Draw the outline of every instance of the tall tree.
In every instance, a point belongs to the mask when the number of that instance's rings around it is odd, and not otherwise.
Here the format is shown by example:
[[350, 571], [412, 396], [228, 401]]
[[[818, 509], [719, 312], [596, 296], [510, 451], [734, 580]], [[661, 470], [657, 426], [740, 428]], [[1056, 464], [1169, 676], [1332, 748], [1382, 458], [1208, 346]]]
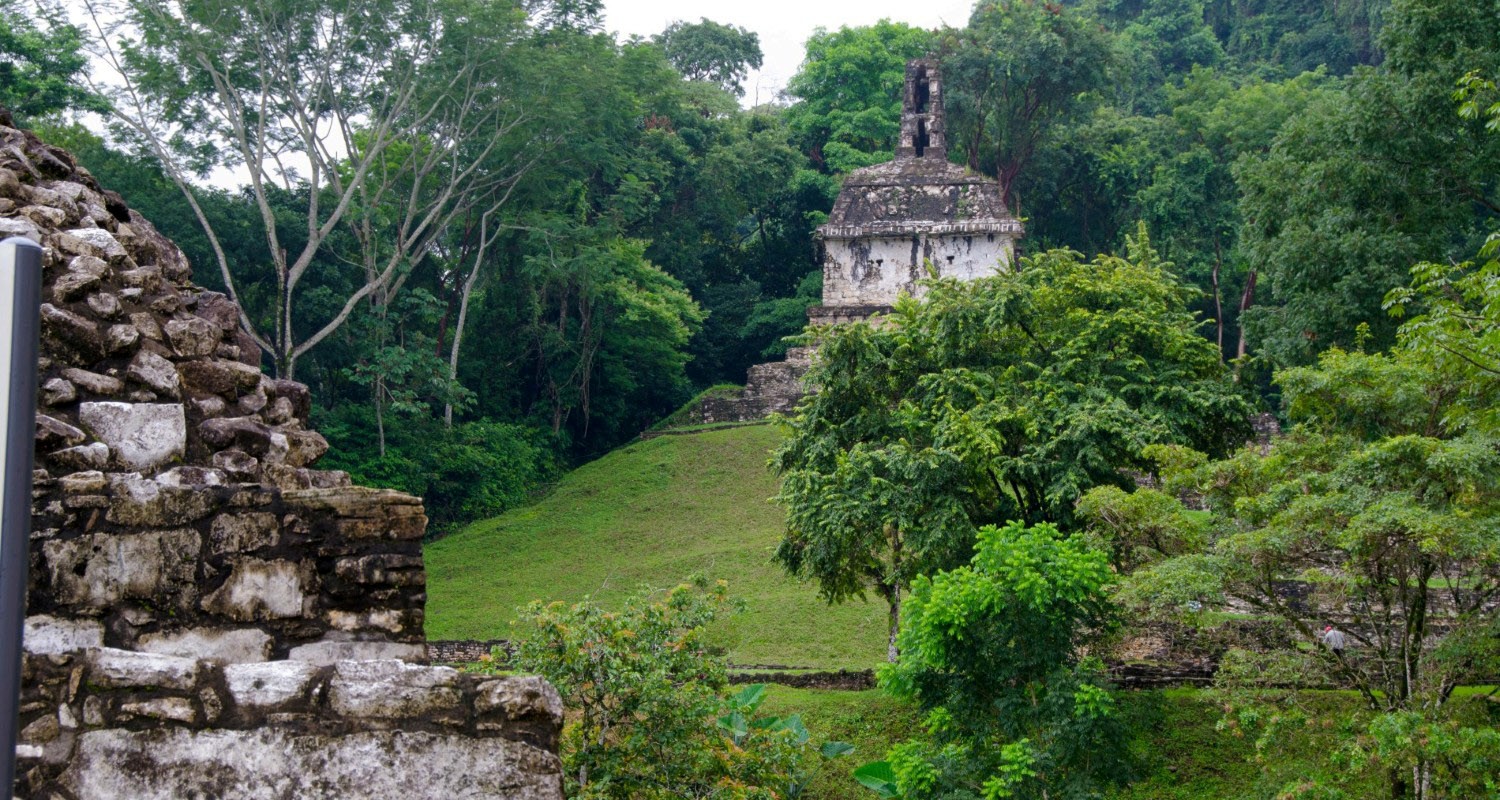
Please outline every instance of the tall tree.
[[978, 3], [966, 28], [945, 32], [942, 61], [949, 117], [949, 145], [967, 160], [969, 167], [998, 177], [1008, 206], [1018, 210], [1018, 179], [1048, 135], [1060, 123], [1073, 117], [1106, 87], [1114, 55], [1113, 43], [1108, 31], [1078, 11], [1038, 0], [1002, 0]]
[[831, 32], [820, 28], [807, 40], [805, 61], [787, 85], [787, 94], [799, 100], [787, 110], [787, 120], [799, 137], [804, 150], [829, 172], [840, 173], [892, 159], [899, 130], [906, 61], [928, 55], [934, 40], [931, 32], [883, 19], [874, 26], [841, 28]]
[[1050, 798], [1080, 800], [1099, 797], [1101, 788], [1124, 777], [1125, 741], [1099, 658], [1081, 656], [1113, 627], [1113, 612], [1105, 588], [1113, 579], [1107, 559], [1083, 534], [1063, 535], [1050, 523], [1029, 527], [1015, 521], [1003, 527], [988, 526], [980, 531], [974, 559], [962, 567], [917, 579], [905, 611], [900, 662], [881, 671], [881, 685], [891, 694], [916, 703], [926, 714], [928, 731], [890, 748], [887, 761], [863, 766], [854, 776], [885, 797], [930, 800], [965, 798]]
[[23, 0], [0, 0], [0, 106], [10, 110], [23, 123], [28, 119], [67, 109], [103, 112], [108, 107], [99, 96], [83, 87], [78, 78], [87, 70], [87, 57], [82, 50], [83, 36], [78, 28], [63, 21], [60, 14], [38, 20], [28, 13]]
[[744, 97], [743, 83], [750, 70], [759, 69], [763, 58], [757, 34], [741, 27], [721, 24], [704, 18], [697, 23], [675, 22], [651, 40], [664, 50], [668, 61], [688, 80], [710, 82], [738, 97]]
[[[276, 280], [269, 331], [242, 311], [242, 322], [282, 375], [294, 376], [297, 360], [345, 322], [362, 300], [388, 300], [404, 271], [431, 251], [453, 221], [473, 211], [502, 208], [512, 187], [534, 162], [534, 150], [515, 143], [533, 143], [539, 123], [516, 90], [535, 84], [522, 76], [526, 61], [514, 52], [526, 32], [524, 12], [514, 6], [449, 0], [228, 5], [133, 0], [116, 12], [88, 0], [97, 53], [123, 78], [123, 85], [99, 87], [112, 99], [115, 122], [166, 168], [205, 228], [230, 296], [241, 299], [221, 239], [190, 189], [192, 176], [218, 166], [242, 170], [257, 205]], [[351, 253], [341, 253], [357, 276], [331, 317], [316, 321], [311, 334], [298, 333], [299, 284], [337, 234], [353, 245]], [[288, 226], [299, 231], [300, 248], [288, 249], [273, 197], [277, 191], [308, 194], [302, 219]]]
[[1379, 69], [1361, 69], [1349, 80], [1347, 93], [1318, 102], [1288, 122], [1267, 154], [1239, 165], [1246, 255], [1262, 275], [1263, 299], [1245, 317], [1252, 344], [1285, 365], [1307, 363], [1328, 346], [1352, 347], [1361, 322], [1371, 328], [1374, 346], [1387, 347], [1394, 339], [1396, 325], [1380, 308], [1386, 292], [1405, 282], [1408, 265], [1420, 261], [1456, 261], [1473, 252], [1488, 225], [1500, 216], [1500, 139], [1487, 134], [1481, 121], [1454, 122], [1453, 83], [1473, 68], [1490, 73], [1500, 68], [1500, 19], [1487, 7], [1458, 0], [1396, 0], [1381, 35], [1388, 59]]

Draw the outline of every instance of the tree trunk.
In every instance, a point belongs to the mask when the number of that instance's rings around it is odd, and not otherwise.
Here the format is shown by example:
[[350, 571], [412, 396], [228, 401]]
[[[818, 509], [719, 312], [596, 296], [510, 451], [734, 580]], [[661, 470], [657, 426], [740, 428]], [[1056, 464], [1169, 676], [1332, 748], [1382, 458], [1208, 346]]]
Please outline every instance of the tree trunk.
[[1221, 357], [1221, 361], [1224, 360], [1224, 336], [1225, 328], [1220, 280], [1220, 275], [1222, 263], [1222, 250], [1216, 234], [1215, 241], [1216, 257], [1212, 273], [1212, 282], [1214, 294], [1217, 342]]
[[888, 639], [888, 662], [896, 664], [899, 654], [897, 640], [898, 640], [901, 599], [899, 586], [892, 586], [886, 594], [889, 608]]
[[[464, 331], [468, 306], [473, 291], [477, 283], [481, 268], [490, 240], [488, 236], [488, 224], [489, 216], [488, 212], [481, 218], [480, 231], [480, 243], [474, 255], [474, 263], [461, 288], [459, 308], [450, 351], [448, 377], [450, 382], [456, 381], [461, 343]], [[450, 402], [445, 404], [444, 411], [445, 427], [452, 429], [453, 406]]]
[[378, 451], [381, 458], [386, 457], [386, 440], [383, 419], [383, 407], [382, 398], [383, 380], [378, 376], [374, 382], [374, 400], [378, 437]]
[[1257, 279], [1257, 270], [1251, 269], [1247, 275], [1245, 289], [1240, 302], [1238, 323], [1240, 330], [1239, 342], [1237, 352], [1237, 358], [1243, 358], [1247, 353], [1247, 338], [1245, 330], [1244, 314], [1253, 302]]

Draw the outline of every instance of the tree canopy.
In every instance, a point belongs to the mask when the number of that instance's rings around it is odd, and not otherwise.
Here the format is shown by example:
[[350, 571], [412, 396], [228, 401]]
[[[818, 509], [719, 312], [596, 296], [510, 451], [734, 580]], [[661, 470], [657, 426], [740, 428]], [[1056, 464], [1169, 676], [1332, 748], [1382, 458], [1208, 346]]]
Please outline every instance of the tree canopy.
[[778, 500], [787, 510], [787, 532], [776, 556], [792, 573], [812, 576], [830, 603], [875, 590], [892, 606], [892, 658], [900, 596], [913, 577], [965, 562], [979, 526], [1013, 521], [1069, 523], [1075, 498], [1095, 485], [1133, 486], [1129, 471], [1148, 468], [1147, 446], [1177, 443], [1223, 455], [1247, 439], [1250, 409], [1185, 306], [1189, 292], [1156, 259], [1143, 233], [1128, 258], [1104, 256], [1085, 263], [1076, 252], [1054, 251], [1022, 259], [1019, 270], [968, 283], [935, 281], [921, 302], [905, 297], [880, 324], [855, 324], [824, 331], [818, 361], [808, 376], [819, 388], [788, 422], [791, 435], [772, 460], [783, 481]]

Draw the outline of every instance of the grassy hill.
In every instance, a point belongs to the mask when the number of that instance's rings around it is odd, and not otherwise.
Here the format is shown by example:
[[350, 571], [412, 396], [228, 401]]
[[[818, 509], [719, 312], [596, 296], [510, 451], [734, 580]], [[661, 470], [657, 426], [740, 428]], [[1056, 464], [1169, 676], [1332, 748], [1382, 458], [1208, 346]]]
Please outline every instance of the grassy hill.
[[770, 559], [781, 536], [782, 512], [767, 500], [776, 492], [775, 479], [765, 464], [780, 435], [773, 426], [761, 425], [654, 438], [620, 449], [567, 475], [549, 496], [532, 505], [472, 525], [425, 548], [428, 577], [427, 635], [432, 639], [508, 638], [515, 609], [533, 600], [577, 601], [589, 596], [608, 604], [642, 587], [667, 588], [694, 574], [728, 581], [733, 595], [746, 601], [747, 610], [731, 619], [721, 633], [735, 663], [825, 668], [868, 667], [884, 658], [885, 608], [879, 600], [831, 607], [816, 597], [815, 586], [788, 578]]

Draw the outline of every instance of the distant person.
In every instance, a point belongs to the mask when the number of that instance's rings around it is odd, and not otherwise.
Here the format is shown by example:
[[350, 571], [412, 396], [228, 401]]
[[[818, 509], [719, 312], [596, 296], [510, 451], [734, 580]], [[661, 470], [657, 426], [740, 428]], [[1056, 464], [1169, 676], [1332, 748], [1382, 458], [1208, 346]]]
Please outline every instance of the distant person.
[[1324, 643], [1333, 653], [1337, 657], [1342, 657], [1345, 647], [1345, 634], [1332, 626], [1326, 626], [1322, 635], [1322, 639]]

